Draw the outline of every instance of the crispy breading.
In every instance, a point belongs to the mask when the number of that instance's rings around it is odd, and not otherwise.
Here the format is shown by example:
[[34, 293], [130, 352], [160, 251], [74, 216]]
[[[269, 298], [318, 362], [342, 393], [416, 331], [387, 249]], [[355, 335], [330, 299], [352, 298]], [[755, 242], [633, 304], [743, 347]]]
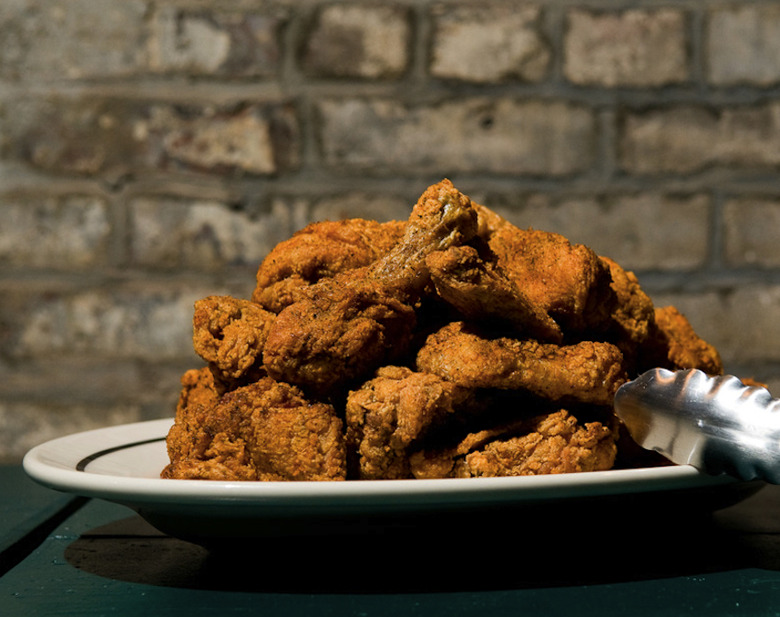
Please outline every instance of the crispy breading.
[[609, 321], [610, 276], [608, 267], [591, 249], [583, 245], [571, 243], [559, 234], [529, 229], [525, 231], [507, 222], [495, 228], [488, 238], [489, 245], [497, 257], [497, 264], [528, 298], [532, 302], [551, 316], [565, 331], [574, 332], [596, 331], [604, 329]]
[[627, 380], [622, 353], [611, 343], [587, 341], [565, 346], [541, 343], [533, 340], [519, 340], [505, 337], [489, 338], [463, 322], [451, 322], [430, 336], [418, 353], [416, 362], [418, 370], [432, 373], [465, 387], [521, 389], [551, 400], [570, 400], [594, 404], [611, 405], [616, 389]]
[[338, 273], [368, 265], [383, 255], [403, 237], [406, 221], [391, 221], [383, 223], [361, 219], [349, 219], [340, 221], [323, 221], [310, 224], [273, 248], [259, 266], [256, 277], [257, 283], [251, 299], [270, 311], [277, 313], [294, 301], [301, 289], [322, 279], [334, 276]]
[[408, 460], [409, 452], [427, 436], [431, 429], [441, 425], [458, 412], [472, 394], [470, 390], [445, 381], [435, 375], [415, 372], [406, 367], [388, 366], [380, 369], [374, 378], [368, 381], [360, 388], [350, 393], [346, 405], [347, 442], [355, 451], [358, 461], [358, 477], [362, 479], [399, 479], [411, 477]]
[[190, 404], [187, 414], [178, 415], [167, 440], [172, 461], [163, 472], [163, 477], [185, 479], [240, 480], [340, 480], [346, 479], [346, 451], [342, 422], [331, 405], [306, 400], [298, 389], [265, 377], [254, 383], [225, 393], [213, 404]]
[[209, 296], [196, 302], [193, 319], [193, 344], [195, 352], [208, 362], [225, 377], [231, 379], [239, 379], [253, 370], [258, 371], [262, 366], [262, 354], [270, 328], [277, 316], [249, 301], [226, 296]]
[[470, 434], [454, 447], [418, 451], [409, 458], [412, 474], [418, 479], [516, 476], [569, 473], [610, 469], [615, 462], [617, 433], [616, 426], [608, 426], [596, 421], [582, 424], [565, 409], [551, 413], [540, 415], [505, 426], [496, 427]]
[[531, 301], [501, 269], [480, 258], [477, 249], [471, 246], [456, 246], [443, 251], [433, 252], [425, 260], [437, 292], [445, 301], [457, 309], [465, 318], [483, 321], [497, 320], [505, 323], [520, 334], [525, 333], [533, 338], [558, 343], [562, 341], [562, 331], [556, 322], [543, 310]]

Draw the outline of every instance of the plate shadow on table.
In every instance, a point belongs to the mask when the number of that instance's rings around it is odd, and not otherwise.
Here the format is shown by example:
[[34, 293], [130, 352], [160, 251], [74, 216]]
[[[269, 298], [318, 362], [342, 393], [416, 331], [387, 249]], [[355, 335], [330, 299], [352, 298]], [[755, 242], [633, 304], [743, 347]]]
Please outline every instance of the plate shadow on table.
[[85, 533], [66, 548], [65, 557], [72, 566], [96, 575], [123, 581], [171, 587], [237, 591], [301, 593], [387, 593], [518, 589], [603, 584], [693, 575], [746, 568], [780, 569], [780, 529], [763, 529], [761, 525], [745, 526], [740, 504], [719, 512], [648, 494], [640, 497], [572, 501], [551, 506], [426, 512], [400, 517], [321, 521], [319, 527], [271, 527], [276, 530], [254, 540], [214, 541], [207, 546], [165, 535], [138, 516], [117, 521]]

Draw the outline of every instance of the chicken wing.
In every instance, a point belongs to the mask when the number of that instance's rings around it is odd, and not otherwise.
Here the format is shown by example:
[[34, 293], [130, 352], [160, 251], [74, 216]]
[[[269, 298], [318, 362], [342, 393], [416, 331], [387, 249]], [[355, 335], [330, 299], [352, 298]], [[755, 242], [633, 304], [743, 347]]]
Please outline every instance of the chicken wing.
[[412, 336], [415, 319], [414, 305], [430, 280], [424, 258], [432, 252], [467, 241], [476, 233], [476, 215], [467, 197], [455, 189], [448, 180], [431, 187], [420, 197], [407, 223], [403, 239], [382, 258], [366, 267], [321, 280], [303, 291], [300, 299], [280, 312], [269, 333], [263, 356], [264, 365], [271, 376], [306, 388], [318, 393], [331, 392], [359, 377], [370, 374], [381, 365], [390, 363], [404, 352]]
[[562, 339], [561, 329], [545, 311], [531, 302], [515, 283], [506, 277], [502, 270], [481, 259], [476, 248], [467, 245], [452, 247], [446, 250], [432, 253], [425, 260], [438, 295], [455, 308], [467, 319], [480, 320], [496, 320], [504, 322], [518, 332], [540, 340], [560, 343]]
[[365, 266], [382, 256], [403, 237], [406, 222], [394, 221], [383, 223], [361, 219], [349, 219], [341, 221], [324, 221], [310, 224], [273, 248], [260, 265], [257, 272], [257, 283], [251, 299], [268, 310], [277, 313], [294, 301], [300, 289], [320, 280], [348, 270]]
[[566, 332], [602, 331], [609, 322], [610, 306], [608, 301], [611, 296], [609, 268], [591, 249], [582, 245], [572, 244], [564, 237], [554, 233], [532, 230], [523, 230], [507, 222], [495, 227], [488, 237], [488, 244], [497, 257], [497, 264], [527, 297], [533, 303], [550, 315]]
[[627, 379], [621, 352], [611, 343], [584, 341], [573, 345], [561, 346], [530, 340], [518, 340], [504, 337], [491, 339], [482, 335], [462, 322], [452, 322], [430, 336], [418, 353], [416, 361], [418, 370], [435, 374], [464, 387], [522, 389], [549, 400], [569, 400], [600, 405], [611, 405], [615, 392]]

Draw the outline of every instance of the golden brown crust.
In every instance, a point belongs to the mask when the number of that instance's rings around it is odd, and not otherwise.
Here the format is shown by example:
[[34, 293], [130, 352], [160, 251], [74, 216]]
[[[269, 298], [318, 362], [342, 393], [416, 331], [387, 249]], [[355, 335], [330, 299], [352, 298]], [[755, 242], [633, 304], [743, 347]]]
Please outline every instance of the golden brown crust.
[[601, 405], [611, 405], [616, 389], [627, 380], [621, 352], [611, 343], [587, 341], [565, 346], [546, 344], [533, 340], [518, 340], [505, 337], [489, 338], [462, 322], [452, 322], [430, 336], [417, 355], [417, 366], [419, 370], [430, 372], [464, 387], [483, 388], [522, 389], [550, 400], [570, 400]]
[[241, 387], [222, 395], [215, 404], [209, 406], [207, 397], [204, 403], [188, 405], [188, 413], [179, 416], [167, 439], [172, 461], [163, 472], [162, 477], [184, 479], [250, 480], [342, 480], [346, 478], [346, 453], [342, 423], [332, 406], [306, 400], [298, 389], [266, 377], [250, 385]]
[[347, 442], [355, 451], [358, 458], [358, 477], [362, 479], [399, 479], [411, 477], [408, 460], [409, 452], [424, 439], [431, 429], [444, 423], [448, 417], [452, 417], [471, 394], [469, 390], [443, 380], [435, 375], [415, 372], [405, 367], [388, 366], [380, 369], [375, 377], [367, 382], [359, 389], [350, 393], [346, 406]]
[[459, 311], [465, 318], [483, 321], [497, 320], [505, 323], [517, 332], [541, 340], [560, 343], [562, 339], [562, 330], [547, 313], [531, 301], [500, 269], [480, 258], [476, 248], [469, 246], [456, 246], [443, 251], [437, 251], [427, 256], [426, 263], [434, 285], [439, 296]]
[[256, 287], [251, 300], [276, 314], [294, 301], [299, 290], [324, 278], [331, 277], [341, 272], [365, 266], [382, 256], [403, 236], [406, 223], [401, 221], [379, 222], [361, 219], [349, 219], [341, 221], [324, 221], [311, 224], [296, 233], [290, 238], [278, 244], [267, 256], [258, 268]]
[[419, 451], [411, 456], [411, 468], [415, 478], [426, 479], [453, 477], [464, 478], [514, 476], [569, 473], [610, 469], [615, 462], [617, 433], [615, 428], [596, 422], [581, 424], [566, 409], [520, 421], [512, 426], [490, 429], [468, 435], [457, 445], [450, 449]]
[[239, 379], [254, 369], [259, 369], [262, 365], [262, 354], [268, 334], [276, 316], [249, 301], [226, 296], [210, 296], [196, 301], [193, 319], [193, 344], [195, 352], [209, 363], [227, 379]]
[[609, 320], [610, 276], [608, 268], [591, 249], [583, 245], [573, 244], [559, 234], [529, 229], [524, 230], [507, 223], [500, 226], [489, 236], [488, 243], [497, 257], [497, 263], [531, 301], [550, 315], [565, 331], [582, 332], [603, 329]]

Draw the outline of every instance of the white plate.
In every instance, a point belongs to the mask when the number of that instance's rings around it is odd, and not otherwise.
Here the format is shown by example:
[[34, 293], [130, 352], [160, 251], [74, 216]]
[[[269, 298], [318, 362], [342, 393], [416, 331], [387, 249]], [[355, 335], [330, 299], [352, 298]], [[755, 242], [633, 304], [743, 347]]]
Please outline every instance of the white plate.
[[523, 477], [466, 479], [322, 482], [231, 482], [160, 479], [159, 474], [168, 461], [164, 440], [173, 420], [165, 419], [98, 429], [55, 439], [30, 450], [24, 458], [24, 469], [37, 482], [57, 490], [120, 503], [134, 509], [155, 526], [172, 535], [199, 540], [323, 531], [335, 523], [351, 529], [356, 522], [381, 521], [430, 515], [439, 520], [446, 514], [535, 506], [559, 506], [575, 500], [579, 505], [606, 500], [637, 504], [636, 498], [647, 496], [686, 500], [705, 507], [719, 507], [751, 495], [761, 485], [741, 483], [725, 476], [711, 477], [689, 466], [680, 466]]

